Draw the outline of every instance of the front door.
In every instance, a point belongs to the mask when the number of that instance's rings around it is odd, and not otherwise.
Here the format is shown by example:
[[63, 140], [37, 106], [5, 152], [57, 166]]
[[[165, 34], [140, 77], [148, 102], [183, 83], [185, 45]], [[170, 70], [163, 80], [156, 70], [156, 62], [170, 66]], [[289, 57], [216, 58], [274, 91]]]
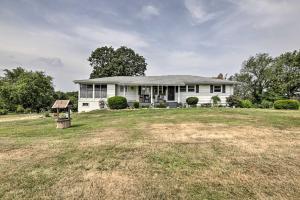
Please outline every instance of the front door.
[[174, 101], [175, 99], [175, 86], [168, 86], [168, 101]]

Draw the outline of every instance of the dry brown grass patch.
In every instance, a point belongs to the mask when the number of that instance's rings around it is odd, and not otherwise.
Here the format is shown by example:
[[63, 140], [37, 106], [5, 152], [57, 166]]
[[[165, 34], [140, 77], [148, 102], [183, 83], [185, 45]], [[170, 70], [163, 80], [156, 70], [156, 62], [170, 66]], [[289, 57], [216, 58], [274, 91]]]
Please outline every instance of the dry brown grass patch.
[[4, 149], [0, 150], [0, 161], [22, 160], [27, 159], [33, 159], [35, 160], [44, 158], [52, 156], [54, 154], [60, 152], [58, 151], [60, 150], [55, 147], [62, 141], [58, 140], [38, 140], [31, 144], [9, 149]]
[[81, 139], [79, 145], [81, 147], [90, 147], [103, 145], [107, 145], [118, 144], [125, 141], [127, 137], [126, 136], [126, 132], [122, 130], [114, 128], [107, 128], [105, 129], [100, 131], [94, 132]]
[[210, 123], [212, 124], [194, 123], [182, 123], [178, 124], [153, 124], [147, 127], [149, 135], [151, 140], [164, 143], [197, 143], [201, 144], [210, 140], [219, 140], [226, 143], [226, 145], [233, 145], [238, 147], [242, 150], [246, 151], [250, 153], [260, 153], [264, 152], [269, 149], [274, 147], [274, 149], [281, 150], [278, 146], [285, 145], [287, 149], [294, 147], [300, 144], [299, 139], [291, 136], [296, 130], [281, 130], [273, 128], [259, 128], [251, 126], [232, 126], [224, 124]]
[[57, 192], [58, 196], [66, 199], [136, 199], [139, 195], [139, 183], [137, 179], [133, 176], [125, 173], [121, 171], [104, 171], [90, 170], [88, 171], [83, 171], [79, 176], [80, 178], [75, 179], [65, 178], [61, 180], [55, 185], [51, 188]]

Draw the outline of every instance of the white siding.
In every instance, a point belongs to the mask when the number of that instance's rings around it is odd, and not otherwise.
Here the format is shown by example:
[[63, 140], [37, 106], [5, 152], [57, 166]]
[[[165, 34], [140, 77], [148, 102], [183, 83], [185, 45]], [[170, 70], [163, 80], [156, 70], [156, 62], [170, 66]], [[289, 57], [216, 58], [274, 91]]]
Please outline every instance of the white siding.
[[199, 93], [193, 92], [180, 92], [181, 102], [184, 103], [186, 102], [186, 98], [191, 97], [198, 97], [199, 101], [198, 104], [209, 103], [211, 103], [211, 97], [217, 95], [219, 96], [221, 100], [221, 104], [226, 104], [226, 97], [227, 97], [233, 94], [233, 89], [232, 85], [226, 85], [226, 93], [218, 92], [216, 92], [210, 93], [210, 85], [199, 85]]
[[116, 86], [116, 92], [117, 96], [122, 96], [126, 98], [128, 102], [134, 101], [138, 101], [139, 100], [138, 91], [138, 86], [127, 86], [127, 91], [124, 92], [126, 93], [120, 91], [120, 85]]
[[[79, 98], [78, 103], [78, 112], [88, 112], [94, 110], [100, 109], [99, 101], [102, 100], [107, 104], [107, 99], [110, 97], [115, 96], [115, 85], [113, 84], [107, 84], [107, 98]], [[84, 103], [88, 103], [88, 106], [83, 106]]]
[[114, 84], [107, 84], [107, 98], [111, 97], [116, 95], [116, 85]]

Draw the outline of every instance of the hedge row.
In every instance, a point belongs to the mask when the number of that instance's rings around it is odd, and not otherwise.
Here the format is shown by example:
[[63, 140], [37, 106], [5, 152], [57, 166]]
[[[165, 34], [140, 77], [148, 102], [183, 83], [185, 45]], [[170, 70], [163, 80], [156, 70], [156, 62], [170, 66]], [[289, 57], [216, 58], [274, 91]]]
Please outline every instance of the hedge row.
[[296, 100], [277, 100], [276, 102], [275, 100], [274, 107], [276, 109], [282, 109], [297, 110], [299, 109], [299, 102]]

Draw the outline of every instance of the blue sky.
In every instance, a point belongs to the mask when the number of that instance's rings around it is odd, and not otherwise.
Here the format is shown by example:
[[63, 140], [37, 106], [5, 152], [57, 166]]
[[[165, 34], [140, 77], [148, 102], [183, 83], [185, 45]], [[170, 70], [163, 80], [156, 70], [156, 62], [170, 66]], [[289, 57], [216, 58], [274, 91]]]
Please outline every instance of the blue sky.
[[0, 0], [0, 70], [9, 69], [20, 66], [33, 70], [42, 70], [53, 77], [56, 90], [73, 90], [78, 89], [71, 80], [88, 78], [91, 68], [87, 60], [92, 50], [105, 45], [112, 46], [116, 48], [122, 45], [128, 46], [145, 57], [148, 64], [147, 75], [173, 74], [187, 74], [207, 76], [214, 76], [221, 72], [229, 75], [239, 71], [242, 62], [252, 55], [262, 52], [266, 52], [276, 56], [283, 52], [299, 49], [300, 45], [300, 11], [300, 0], [294, 0], [153, 0], [88, 0]]

